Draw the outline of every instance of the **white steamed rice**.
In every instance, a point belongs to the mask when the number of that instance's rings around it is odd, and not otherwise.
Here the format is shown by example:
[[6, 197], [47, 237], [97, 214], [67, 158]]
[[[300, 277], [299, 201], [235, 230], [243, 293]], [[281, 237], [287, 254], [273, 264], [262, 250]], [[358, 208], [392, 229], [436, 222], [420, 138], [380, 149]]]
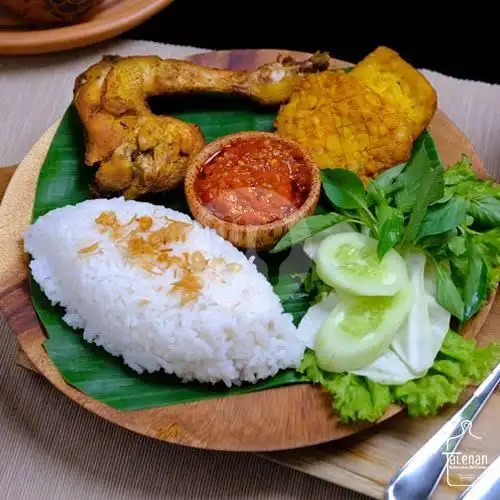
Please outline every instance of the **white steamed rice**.
[[[33, 277], [53, 304], [59, 304], [67, 310], [63, 320], [72, 327], [82, 329], [85, 340], [101, 346], [115, 356], [121, 356], [126, 364], [138, 372], [163, 370], [186, 381], [193, 380], [212, 383], [222, 381], [228, 386], [267, 378], [288, 367], [297, 367], [303, 355], [304, 345], [298, 336], [290, 315], [284, 313], [280, 302], [268, 281], [241, 252], [211, 229], [204, 228], [184, 214], [151, 204], [118, 198], [109, 200], [97, 199], [54, 210], [39, 218], [25, 233], [25, 248], [33, 258], [30, 265]], [[197, 300], [182, 306], [178, 295], [166, 292], [176, 280], [172, 268], [154, 276], [124, 257], [109, 235], [101, 233], [95, 220], [103, 211], [113, 211], [121, 223], [125, 223], [134, 216], [166, 217], [195, 224], [184, 243], [169, 244], [175, 255], [200, 250], [206, 258], [222, 258], [228, 262], [240, 264], [242, 268], [236, 272], [225, 271], [215, 280], [211, 268], [203, 271], [203, 290]], [[78, 251], [99, 241], [99, 251], [83, 256]]]

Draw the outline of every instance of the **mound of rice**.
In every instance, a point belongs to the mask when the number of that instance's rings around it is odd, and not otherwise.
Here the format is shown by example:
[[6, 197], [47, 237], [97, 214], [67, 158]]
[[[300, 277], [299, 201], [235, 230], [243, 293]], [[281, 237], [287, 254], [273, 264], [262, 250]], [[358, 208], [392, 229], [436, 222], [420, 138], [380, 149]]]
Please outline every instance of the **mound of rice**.
[[184, 214], [155, 205], [116, 198], [92, 200], [54, 210], [39, 218], [25, 233], [25, 249], [33, 258], [30, 264], [32, 275], [51, 302], [65, 308], [64, 321], [72, 327], [82, 329], [85, 340], [101, 346], [114, 356], [121, 356], [126, 364], [138, 372], [163, 370], [186, 381], [195, 380], [212, 383], [223, 381], [227, 386], [265, 379], [282, 369], [299, 366], [304, 350], [304, 344], [298, 337], [290, 315], [285, 313], [270, 284], [245, 255], [209, 228], [204, 228]]

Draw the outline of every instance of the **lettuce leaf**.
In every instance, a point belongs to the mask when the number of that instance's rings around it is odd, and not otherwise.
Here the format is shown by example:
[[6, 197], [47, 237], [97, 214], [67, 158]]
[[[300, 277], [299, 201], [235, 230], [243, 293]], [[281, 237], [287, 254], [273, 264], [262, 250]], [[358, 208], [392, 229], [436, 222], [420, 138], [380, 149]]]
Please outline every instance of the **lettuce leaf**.
[[408, 414], [413, 417], [435, 415], [441, 407], [448, 403], [456, 403], [464, 387], [455, 383], [442, 374], [428, 374], [420, 379], [410, 381], [400, 386], [395, 386], [393, 391], [395, 400], [405, 404], [408, 409]]
[[361, 421], [375, 422], [381, 418], [392, 401], [390, 389], [388, 385], [379, 384], [361, 376], [345, 373], [332, 373], [321, 370], [317, 365], [313, 350], [307, 350], [299, 370], [304, 376], [304, 380], [321, 385], [332, 397], [332, 407], [337, 413], [342, 423]]
[[484, 379], [495, 365], [496, 363], [500, 362], [500, 343], [491, 342], [487, 347], [477, 347], [475, 339], [466, 339], [460, 335], [450, 330], [444, 340], [437, 360], [448, 360], [457, 363], [464, 377], [473, 383], [478, 383]]
[[362, 421], [375, 422], [381, 418], [392, 401], [392, 398], [389, 386], [373, 382], [365, 377], [346, 373], [337, 375], [327, 386], [330, 391], [334, 394], [334, 406], [340, 416], [341, 421], [346, 423], [351, 422]]
[[310, 350], [307, 350], [297, 371], [303, 375], [304, 381], [308, 381], [317, 384], [326, 385], [328, 379], [333, 377], [336, 375], [325, 372], [319, 368], [316, 362], [314, 351]]
[[472, 165], [469, 159], [466, 155], [462, 155], [461, 160], [447, 168], [444, 174], [444, 180], [445, 186], [450, 186], [459, 184], [462, 182], [476, 179], [476, 175], [473, 169], [472, 170]]
[[477, 347], [475, 339], [466, 339], [459, 334], [450, 330], [447, 334], [432, 368], [421, 378], [409, 381], [401, 385], [387, 385], [373, 382], [366, 377], [345, 373], [332, 373], [321, 370], [316, 363], [314, 351], [310, 350], [306, 352], [299, 370], [305, 381], [320, 385], [332, 398], [332, 406], [342, 423], [362, 421], [375, 422], [382, 417], [391, 403], [406, 404], [408, 413], [412, 417], [422, 417], [435, 415], [444, 405], [458, 402], [460, 395], [469, 384], [481, 382], [500, 360], [500, 343], [492, 343], [485, 347]]
[[450, 403], [456, 403], [464, 389], [471, 383], [480, 383], [500, 360], [500, 343], [491, 343], [486, 348], [477, 347], [474, 339], [466, 339], [460, 335], [450, 330], [444, 340], [437, 358], [428, 374], [420, 379], [408, 382], [400, 386], [394, 387], [393, 391], [396, 401], [407, 404], [409, 416], [426, 416], [435, 415], [443, 405]]
[[468, 213], [474, 218], [475, 224], [485, 228], [490, 228], [497, 227], [500, 223], [500, 185], [496, 184], [492, 179], [482, 180], [477, 178], [472, 167], [470, 160], [466, 157], [462, 157], [462, 160], [448, 169], [444, 175], [445, 190], [443, 200], [451, 197], [460, 198], [466, 201], [468, 205]]

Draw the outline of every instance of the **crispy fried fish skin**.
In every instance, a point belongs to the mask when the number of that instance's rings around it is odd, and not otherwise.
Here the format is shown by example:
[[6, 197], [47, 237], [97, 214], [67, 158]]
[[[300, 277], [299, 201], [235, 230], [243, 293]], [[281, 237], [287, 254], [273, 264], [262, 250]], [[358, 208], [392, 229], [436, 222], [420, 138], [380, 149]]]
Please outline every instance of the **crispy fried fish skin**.
[[174, 188], [182, 181], [189, 161], [206, 143], [198, 126], [167, 116], [157, 116], [151, 112], [146, 102], [148, 96], [164, 94], [182, 94], [198, 92], [233, 93], [242, 95], [263, 104], [280, 104], [288, 99], [305, 74], [326, 69], [329, 63], [329, 55], [319, 53], [305, 61], [298, 61], [288, 58], [264, 65], [252, 72], [223, 70], [201, 66], [187, 61], [169, 59], [165, 60], [155, 56], [136, 56], [128, 57], [106, 56], [77, 77], [74, 88], [74, 104], [84, 125], [86, 133], [85, 164], [98, 167], [92, 189], [96, 195], [112, 196], [121, 194], [130, 199], [139, 197], [147, 193], [166, 191]]
[[309, 150], [321, 168], [346, 168], [354, 171], [365, 181], [390, 167], [407, 160], [411, 153], [414, 141], [429, 123], [437, 107], [436, 93], [424, 77], [392, 51], [382, 47], [370, 54], [350, 72], [324, 72], [307, 76], [293, 94], [289, 102], [281, 107], [275, 123], [278, 133], [293, 138]]

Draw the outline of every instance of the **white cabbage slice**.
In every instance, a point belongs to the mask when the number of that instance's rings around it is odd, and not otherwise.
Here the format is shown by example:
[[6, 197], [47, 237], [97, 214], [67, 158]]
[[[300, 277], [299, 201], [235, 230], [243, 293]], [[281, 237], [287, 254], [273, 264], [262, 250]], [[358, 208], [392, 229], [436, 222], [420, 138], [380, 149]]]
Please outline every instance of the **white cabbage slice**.
[[398, 356], [391, 348], [368, 366], [360, 370], [353, 371], [354, 374], [365, 376], [375, 382], [384, 384], [397, 385], [404, 383], [419, 376], [414, 374], [410, 369]]
[[[405, 321], [398, 331], [389, 349], [372, 363], [362, 369], [351, 373], [365, 376], [376, 382], [388, 384], [401, 384], [424, 375], [432, 365], [449, 328], [450, 314], [435, 301], [435, 289], [436, 285], [434, 273], [426, 267], [426, 258], [424, 254], [417, 252], [411, 252], [403, 255], [407, 265], [409, 277], [415, 289], [415, 301]], [[334, 291], [320, 302], [309, 309], [299, 325], [298, 330], [301, 337], [306, 343], [307, 347], [313, 348], [317, 333], [328, 316], [340, 299]], [[305, 242], [304, 249], [308, 255], [312, 258], [322, 239], [334, 232], [329, 231], [343, 224], [339, 224], [326, 230]]]
[[316, 336], [321, 327], [338, 303], [339, 302], [339, 298], [337, 294], [332, 292], [321, 300], [320, 302], [310, 307], [302, 319], [297, 329], [298, 336], [305, 344], [307, 348], [314, 348]]
[[436, 302], [436, 284], [435, 277], [431, 271], [426, 271], [426, 256], [420, 253], [412, 253], [405, 256], [410, 278], [416, 291], [415, 303], [409, 314], [405, 325], [400, 329], [391, 346], [394, 351], [410, 368], [413, 372], [421, 376], [431, 367], [436, 356], [439, 351], [449, 327], [451, 316], [449, 312]]

